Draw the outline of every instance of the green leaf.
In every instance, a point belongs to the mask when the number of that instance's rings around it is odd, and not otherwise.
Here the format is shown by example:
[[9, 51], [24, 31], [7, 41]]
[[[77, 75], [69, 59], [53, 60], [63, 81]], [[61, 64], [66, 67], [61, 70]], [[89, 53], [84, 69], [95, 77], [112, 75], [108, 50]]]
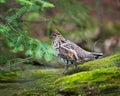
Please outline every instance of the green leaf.
[[45, 1], [41, 1], [43, 9], [44, 8], [48, 8], [46, 7], [52, 8], [55, 6], [51, 3]]
[[48, 50], [48, 53], [53, 55], [54, 53], [55, 55], [55, 50], [50, 46], [49, 45], [47, 52]]
[[11, 52], [16, 53], [18, 52], [16, 51], [18, 51], [16, 47], [14, 49], [10, 50]]
[[0, 0], [0, 3], [6, 3], [6, 0]]
[[23, 45], [19, 45], [19, 47], [17, 47], [17, 51], [23, 51], [24, 50], [24, 46]]
[[25, 54], [26, 56], [30, 56], [33, 55], [33, 51], [30, 49], [26, 51]]
[[17, 47], [22, 44], [23, 40], [23, 36], [21, 34], [17, 39], [15, 46]]
[[51, 61], [53, 57], [51, 54], [46, 53], [44, 56], [45, 60], [47, 61]]
[[38, 45], [36, 46], [38, 47], [34, 48], [35, 58], [39, 59], [40, 58], [43, 56], [44, 52], [41, 47], [43, 47], [40, 42], [36, 44]]
[[9, 26], [7, 26], [0, 24], [0, 33], [5, 33], [11, 30]]
[[54, 7], [54, 5], [50, 3], [46, 2], [47, 3], [44, 3], [42, 7], [46, 8], [44, 7], [50, 7], [50, 8]]
[[13, 42], [9, 42], [7, 43], [9, 47], [14, 47], [14, 46]]
[[23, 5], [30, 5], [30, 6], [34, 4], [30, 1], [26, 0], [16, 0], [19, 2]]

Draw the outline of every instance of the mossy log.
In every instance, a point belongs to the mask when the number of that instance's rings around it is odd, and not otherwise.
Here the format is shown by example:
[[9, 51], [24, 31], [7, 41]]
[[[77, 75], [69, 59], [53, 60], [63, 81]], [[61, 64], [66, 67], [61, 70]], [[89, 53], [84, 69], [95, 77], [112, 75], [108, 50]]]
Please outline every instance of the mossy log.
[[91, 61], [88, 62], [83, 64], [84, 65], [79, 65], [79, 68], [81, 72], [79, 72], [75, 74], [70, 75], [62, 77], [57, 80], [56, 79], [55, 85], [56, 83], [56, 91], [61, 94], [65, 96], [94, 96], [98, 95], [103, 96], [119, 96], [120, 92], [120, 59], [120, 54], [116, 54], [116, 55], [111, 56], [97, 60]]
[[0, 93], [3, 96], [11, 96], [15, 95], [20, 96], [120, 96], [120, 54], [116, 54], [111, 56], [96, 60], [87, 62], [79, 65], [79, 70], [75, 73], [72, 68], [67, 72], [70, 75], [60, 75], [57, 73], [63, 69], [49, 70], [48, 68], [47, 71], [45, 69], [41, 69], [41, 67], [37, 68], [24, 71], [10, 72], [1, 72], [0, 77], [1, 80], [14, 80], [12, 81], [21, 80], [31, 80], [33, 81], [25, 82], [11, 82], [13, 83], [8, 82], [0, 83], [0, 89], [1, 87]]

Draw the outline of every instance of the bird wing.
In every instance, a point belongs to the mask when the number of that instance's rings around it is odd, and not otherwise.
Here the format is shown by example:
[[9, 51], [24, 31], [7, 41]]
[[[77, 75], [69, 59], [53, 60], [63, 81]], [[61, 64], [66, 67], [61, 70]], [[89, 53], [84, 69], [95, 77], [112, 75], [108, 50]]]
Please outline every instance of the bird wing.
[[100, 58], [103, 54], [101, 53], [89, 52], [83, 49], [74, 43], [68, 40], [64, 41], [66, 42], [60, 44], [61, 53], [60, 51], [61, 55], [65, 56], [63, 57], [68, 57], [66, 58], [73, 60], [78, 60], [78, 62], [81, 61], [79, 62], [84, 61]]
[[60, 47], [59, 50], [59, 54], [58, 55], [64, 59], [70, 60], [73, 61], [77, 59], [76, 55], [74, 54], [76, 54], [75, 51], [67, 49], [63, 47]]
[[72, 48], [69, 44], [69, 42], [65, 40], [64, 42], [62, 41], [63, 42], [59, 42], [59, 46], [60, 45], [58, 49], [59, 49], [59, 56], [63, 58], [63, 59], [67, 59], [73, 61], [78, 60], [79, 59], [75, 50], [73, 49]]
[[60, 47], [64, 49], [64, 50], [68, 50], [69, 52], [73, 53], [76, 59], [84, 59], [88, 57], [86, 56], [90, 53], [87, 51], [86, 51], [74, 43], [68, 40], [65, 41], [67, 42], [62, 43]]

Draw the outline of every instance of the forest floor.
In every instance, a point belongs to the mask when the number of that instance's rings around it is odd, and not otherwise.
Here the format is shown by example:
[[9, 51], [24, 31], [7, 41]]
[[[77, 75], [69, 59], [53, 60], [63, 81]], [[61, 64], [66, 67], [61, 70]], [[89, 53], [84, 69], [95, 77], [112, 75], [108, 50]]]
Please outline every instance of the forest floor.
[[71, 66], [69, 70], [65, 75], [59, 74], [62, 70], [63, 72], [63, 68], [52, 68], [37, 66], [33, 66], [31, 69], [30, 66], [27, 70], [13, 71], [6, 71], [6, 72], [1, 70], [0, 75], [0, 96], [120, 96], [120, 54], [116, 54], [111, 56], [97, 60], [87, 62], [81, 65], [79, 65], [79, 70], [73, 70], [75, 69]]

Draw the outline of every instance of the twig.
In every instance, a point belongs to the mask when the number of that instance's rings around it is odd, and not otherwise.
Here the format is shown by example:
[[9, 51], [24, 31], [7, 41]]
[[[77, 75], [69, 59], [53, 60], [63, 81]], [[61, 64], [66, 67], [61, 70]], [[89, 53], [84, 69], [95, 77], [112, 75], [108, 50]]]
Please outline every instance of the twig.
[[20, 33], [14, 28], [13, 28], [11, 24], [7, 22], [7, 23], [10, 27], [11, 29], [18, 33]]
[[[20, 62], [14, 63], [14, 65], [20, 64], [25, 62], [28, 61], [28, 60], [34, 58], [32, 56], [24, 59]], [[12, 67], [12, 66], [11, 65], [11, 67]]]

